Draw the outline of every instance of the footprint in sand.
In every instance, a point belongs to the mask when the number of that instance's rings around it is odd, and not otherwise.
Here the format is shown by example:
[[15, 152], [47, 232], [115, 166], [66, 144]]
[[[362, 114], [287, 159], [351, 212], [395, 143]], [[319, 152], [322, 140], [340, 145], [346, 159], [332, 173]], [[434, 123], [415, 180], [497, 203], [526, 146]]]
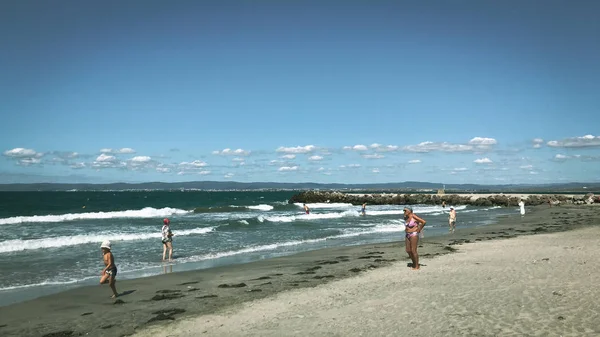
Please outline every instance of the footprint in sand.
[[200, 299], [215, 298], [219, 296], [213, 294], [209, 295], [198, 296], [195, 298]]
[[242, 282], [243, 283], [231, 284], [222, 284], [218, 285], [218, 288], [239, 288], [248, 286], [246, 284]]

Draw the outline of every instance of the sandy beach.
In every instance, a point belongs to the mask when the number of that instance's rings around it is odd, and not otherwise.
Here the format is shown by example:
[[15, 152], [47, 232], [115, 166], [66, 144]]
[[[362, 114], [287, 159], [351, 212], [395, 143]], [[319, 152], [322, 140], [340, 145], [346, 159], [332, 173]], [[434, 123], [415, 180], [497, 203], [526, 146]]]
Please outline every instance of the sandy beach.
[[118, 291], [124, 294], [115, 301], [110, 299], [110, 290], [105, 286], [83, 287], [0, 308], [0, 335], [6, 336], [119, 336], [136, 334], [141, 336], [250, 335], [262, 336], [289, 335], [345, 336], [354, 335], [557, 335], [592, 335], [600, 331], [595, 319], [599, 308], [593, 300], [599, 293], [592, 285], [598, 283], [598, 268], [600, 209], [596, 205], [555, 207], [539, 206], [522, 218], [518, 215], [505, 217], [496, 224], [461, 230], [459, 223], [456, 234], [422, 239], [420, 250], [422, 271], [414, 272], [407, 268], [408, 259], [398, 233], [391, 233], [390, 243], [331, 248], [244, 264], [169, 274], [117, 282]]
[[373, 271], [360, 276], [335, 282], [308, 290], [299, 290], [283, 293], [273, 298], [251, 302], [216, 315], [208, 315], [182, 321], [166, 327], [152, 328], [139, 333], [135, 336], [341, 336], [593, 336], [600, 335], [600, 323], [598, 317], [600, 290], [597, 286], [600, 276], [597, 262], [600, 257], [600, 226], [558, 234], [547, 234], [461, 246], [457, 253], [427, 261], [422, 271], [416, 272], [399, 264]]

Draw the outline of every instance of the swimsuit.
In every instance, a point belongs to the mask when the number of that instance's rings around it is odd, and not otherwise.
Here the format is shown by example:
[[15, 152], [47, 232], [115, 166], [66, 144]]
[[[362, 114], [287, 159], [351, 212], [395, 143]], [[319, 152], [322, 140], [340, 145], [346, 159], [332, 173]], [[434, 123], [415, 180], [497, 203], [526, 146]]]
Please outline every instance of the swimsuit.
[[[418, 225], [414, 220], [415, 219], [411, 219], [411, 221], [406, 224], [407, 229], [408, 228], [412, 228]], [[413, 236], [416, 236], [420, 233], [416, 232], [406, 232], [405, 236], [407, 239]]]
[[110, 275], [114, 277], [116, 277], [117, 273], [117, 267], [115, 266], [112, 267], [106, 270], [106, 274]]

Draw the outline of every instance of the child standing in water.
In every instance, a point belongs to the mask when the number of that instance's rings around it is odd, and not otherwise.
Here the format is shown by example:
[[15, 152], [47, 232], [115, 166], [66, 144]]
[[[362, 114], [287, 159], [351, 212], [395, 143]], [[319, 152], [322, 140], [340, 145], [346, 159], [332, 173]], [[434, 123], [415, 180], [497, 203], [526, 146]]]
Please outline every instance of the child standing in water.
[[110, 298], [116, 298], [118, 295], [115, 284], [116, 282], [117, 268], [114, 261], [114, 257], [111, 251], [111, 245], [110, 241], [104, 241], [101, 246], [101, 248], [103, 255], [103, 260], [105, 267], [102, 272], [102, 275], [100, 280], [100, 284], [108, 283], [112, 290], [113, 294]]

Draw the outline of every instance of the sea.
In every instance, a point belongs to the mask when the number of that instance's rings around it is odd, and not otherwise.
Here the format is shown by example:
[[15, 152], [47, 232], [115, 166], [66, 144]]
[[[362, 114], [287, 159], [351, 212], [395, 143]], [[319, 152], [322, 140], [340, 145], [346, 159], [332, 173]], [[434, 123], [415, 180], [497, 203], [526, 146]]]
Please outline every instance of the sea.
[[[310, 203], [311, 213], [306, 215], [301, 204], [288, 204], [295, 191], [259, 191], [138, 190], [130, 191], [0, 192], [0, 307], [75, 287], [97, 284], [103, 265], [100, 246], [102, 241], [110, 239], [118, 270], [118, 279], [131, 279], [166, 273], [238, 264], [329, 247], [355, 245], [403, 240], [404, 222], [402, 218], [403, 205], [367, 205], [365, 217], [360, 214], [361, 206], [342, 203]], [[499, 216], [518, 213], [518, 209], [502, 207], [480, 207], [457, 205], [457, 230], [467, 227], [484, 226], [495, 222]], [[410, 205], [416, 213], [427, 221], [424, 236], [448, 235], [447, 208], [430, 205]], [[170, 218], [173, 233], [174, 261], [162, 262], [161, 226], [164, 218]]]

